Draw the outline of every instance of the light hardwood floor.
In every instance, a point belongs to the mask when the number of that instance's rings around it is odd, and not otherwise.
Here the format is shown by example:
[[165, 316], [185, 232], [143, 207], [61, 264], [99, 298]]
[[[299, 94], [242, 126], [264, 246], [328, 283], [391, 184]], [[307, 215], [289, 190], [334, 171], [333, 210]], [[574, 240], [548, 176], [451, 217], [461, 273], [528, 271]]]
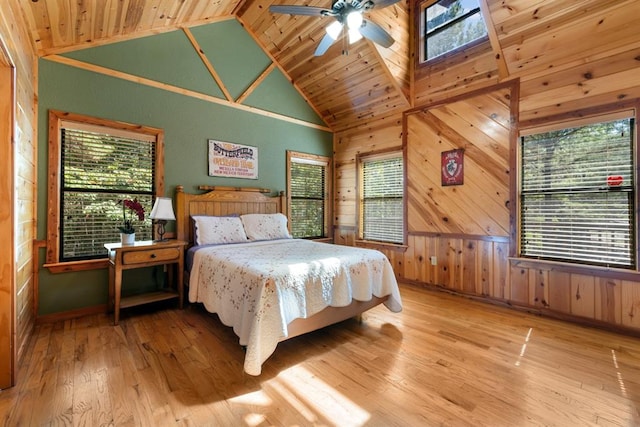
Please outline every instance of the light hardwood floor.
[[402, 285], [404, 311], [395, 314], [380, 306], [363, 315], [363, 323], [351, 320], [280, 344], [273, 356], [265, 363], [261, 377], [251, 377], [242, 372], [243, 353], [232, 331], [196, 305], [183, 310], [158, 307], [124, 310], [119, 326], [112, 326], [110, 316], [102, 315], [38, 326], [20, 370], [16, 387], [0, 392], [0, 419], [8, 426], [53, 425], [184, 426], [265, 426], [269, 425], [384, 426], [482, 426], [556, 425], [561, 426], [640, 426], [640, 339], [588, 328]]

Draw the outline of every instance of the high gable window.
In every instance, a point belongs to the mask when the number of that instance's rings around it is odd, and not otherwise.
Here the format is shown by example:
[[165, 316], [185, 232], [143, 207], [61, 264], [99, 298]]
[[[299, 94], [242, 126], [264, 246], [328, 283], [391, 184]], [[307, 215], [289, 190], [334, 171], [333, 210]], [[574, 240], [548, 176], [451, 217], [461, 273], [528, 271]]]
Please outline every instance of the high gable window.
[[423, 8], [422, 25], [423, 43], [422, 60], [427, 61], [453, 51], [487, 36], [487, 29], [482, 16], [478, 0], [441, 0], [434, 3], [425, 2]]
[[404, 244], [404, 177], [402, 152], [395, 151], [393, 152], [370, 155], [364, 155], [358, 158], [359, 182], [359, 226], [358, 237], [364, 240], [400, 244]]
[[322, 156], [308, 154], [291, 151], [287, 151], [288, 177], [288, 202], [291, 234], [297, 238], [322, 238], [329, 237], [330, 214], [329, 205], [331, 199], [330, 194], [330, 158]]
[[522, 256], [605, 266], [635, 268], [635, 183], [633, 153], [635, 125], [633, 118], [628, 116], [620, 119], [599, 122], [529, 135], [521, 137], [521, 222], [520, 251]]
[[123, 208], [120, 200], [135, 199], [142, 204], [146, 213], [144, 220], [133, 219], [137, 240], [148, 240], [152, 238], [151, 221], [148, 216], [156, 194], [162, 194], [159, 184], [161, 180], [162, 131], [155, 129], [109, 121], [73, 114], [50, 111], [49, 193], [49, 213], [47, 235], [47, 263], [52, 264], [106, 258], [104, 243], [119, 241], [119, 226], [123, 225]]

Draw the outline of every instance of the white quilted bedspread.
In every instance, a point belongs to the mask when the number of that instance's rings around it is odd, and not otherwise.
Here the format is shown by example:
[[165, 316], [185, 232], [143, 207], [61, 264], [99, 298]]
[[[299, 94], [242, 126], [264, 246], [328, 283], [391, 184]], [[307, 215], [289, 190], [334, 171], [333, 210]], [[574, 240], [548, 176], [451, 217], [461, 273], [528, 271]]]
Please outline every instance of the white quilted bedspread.
[[374, 295], [378, 297], [391, 295], [384, 304], [392, 311], [397, 313], [402, 307], [398, 286], [391, 266], [385, 255], [378, 251], [295, 239], [278, 240], [205, 247], [196, 251], [190, 275], [189, 298], [190, 302], [201, 302], [209, 312], [216, 313], [224, 324], [231, 327], [239, 337], [239, 343], [247, 347], [243, 370], [251, 375], [260, 375], [262, 363], [275, 351], [277, 343], [288, 336], [287, 325], [297, 318], [306, 318], [329, 306], [348, 306], [353, 299], [367, 302]]

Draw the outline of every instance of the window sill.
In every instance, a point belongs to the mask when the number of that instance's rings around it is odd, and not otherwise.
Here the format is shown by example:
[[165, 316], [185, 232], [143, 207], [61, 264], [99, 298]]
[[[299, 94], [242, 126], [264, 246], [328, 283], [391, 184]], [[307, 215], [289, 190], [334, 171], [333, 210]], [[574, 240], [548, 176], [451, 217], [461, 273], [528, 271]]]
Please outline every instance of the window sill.
[[107, 268], [108, 266], [108, 259], [100, 259], [80, 261], [76, 261], [56, 263], [44, 264], [43, 267], [47, 268], [51, 273], [55, 274], [71, 272], [83, 271]]
[[399, 252], [405, 252], [408, 248], [408, 246], [401, 244], [390, 243], [369, 241], [365, 240], [355, 240], [355, 246], [369, 248], [374, 249], [391, 250]]
[[588, 275], [596, 275], [599, 277], [605, 277], [617, 279], [638, 281], [640, 278], [640, 274], [639, 270], [621, 268], [590, 265], [576, 264], [564, 262], [517, 257], [508, 257], [510, 267], [517, 267], [532, 269], [541, 269], [550, 271], [554, 271]]

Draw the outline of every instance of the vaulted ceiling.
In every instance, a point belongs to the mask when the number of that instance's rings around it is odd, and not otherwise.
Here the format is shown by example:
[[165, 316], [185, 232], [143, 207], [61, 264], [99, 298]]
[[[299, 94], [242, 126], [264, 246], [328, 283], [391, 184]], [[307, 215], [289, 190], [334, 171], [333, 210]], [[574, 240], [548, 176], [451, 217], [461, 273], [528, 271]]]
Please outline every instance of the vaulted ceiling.
[[348, 55], [342, 55], [343, 45], [339, 40], [323, 56], [315, 57], [314, 52], [332, 18], [271, 14], [268, 9], [271, 4], [302, 4], [327, 8], [331, 7], [331, 0], [314, 0], [302, 2], [292, 0], [87, 0], [20, 0], [35, 44], [40, 56], [62, 53], [78, 49], [216, 21], [234, 16], [266, 51], [331, 129], [336, 130], [347, 128], [365, 119], [381, 117], [409, 108], [409, 19], [407, 0], [402, 0], [392, 6], [367, 12], [367, 16], [388, 31], [396, 41], [390, 48], [379, 47], [366, 39], [348, 47]]

